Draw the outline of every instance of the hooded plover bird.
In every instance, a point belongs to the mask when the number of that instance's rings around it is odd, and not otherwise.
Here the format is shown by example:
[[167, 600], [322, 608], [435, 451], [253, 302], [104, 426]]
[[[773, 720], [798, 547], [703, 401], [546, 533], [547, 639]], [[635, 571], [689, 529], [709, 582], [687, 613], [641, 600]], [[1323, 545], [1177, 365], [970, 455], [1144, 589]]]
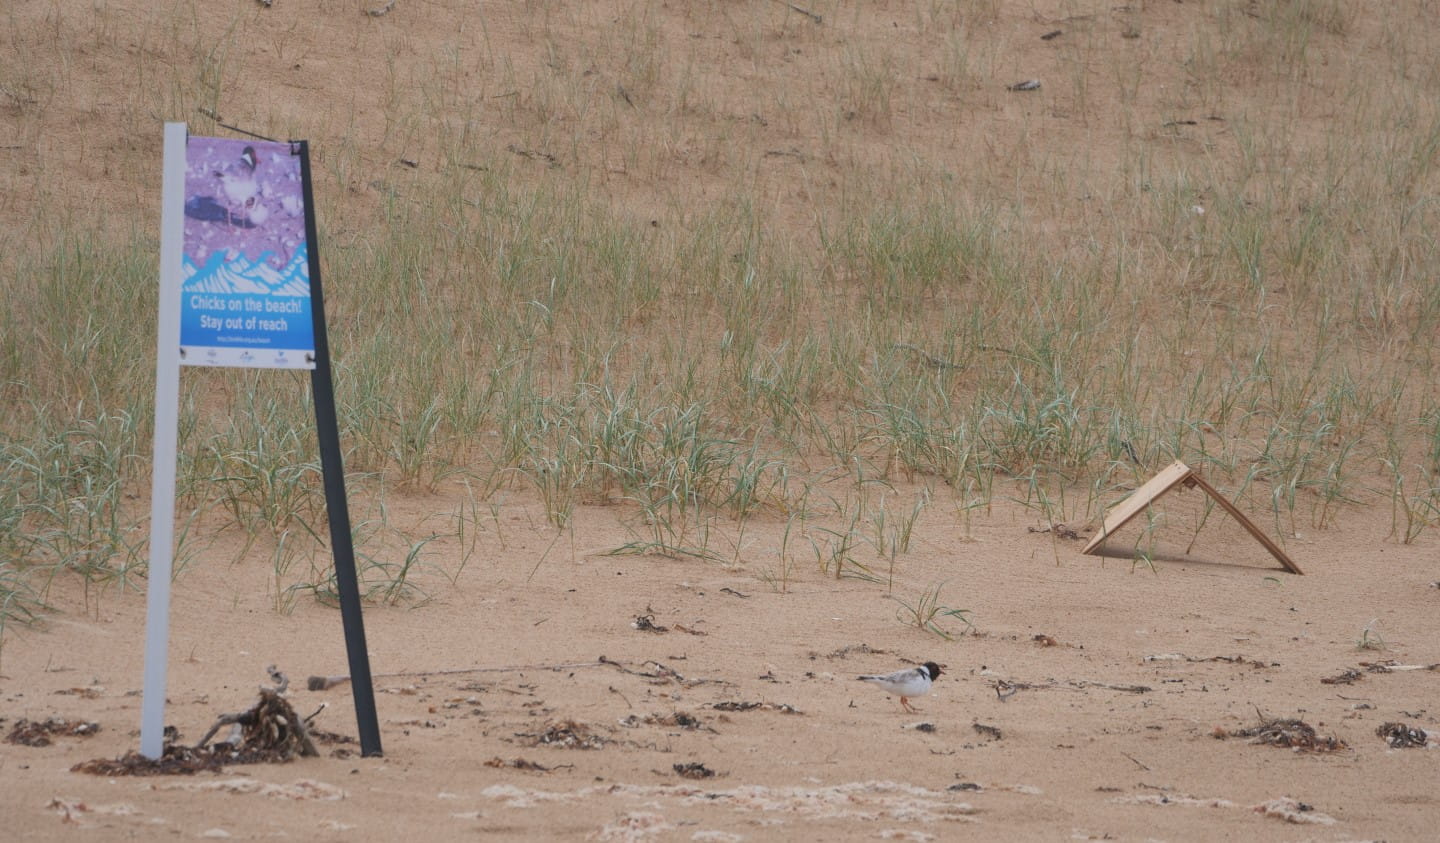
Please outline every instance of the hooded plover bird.
[[903, 709], [911, 713], [918, 711], [909, 704], [909, 698], [921, 696], [929, 692], [935, 679], [942, 674], [940, 668], [935, 662], [927, 662], [918, 667], [905, 669], [882, 675], [862, 675], [857, 679], [876, 685], [888, 693], [898, 696]]

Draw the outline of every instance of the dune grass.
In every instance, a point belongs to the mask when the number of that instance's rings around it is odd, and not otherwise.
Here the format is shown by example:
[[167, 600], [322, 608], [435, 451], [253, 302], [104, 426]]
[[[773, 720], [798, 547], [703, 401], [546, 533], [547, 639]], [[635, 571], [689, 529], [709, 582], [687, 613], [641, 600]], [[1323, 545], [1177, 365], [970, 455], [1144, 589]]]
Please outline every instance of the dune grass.
[[[1122, 491], [1175, 458], [1201, 468], [1270, 516], [1281, 535], [1334, 525], [1347, 505], [1389, 505], [1397, 541], [1415, 542], [1440, 523], [1440, 245], [1440, 77], [1433, 47], [1399, 3], [1359, 21], [1350, 4], [1313, 0], [1248, 16], [1223, 3], [1154, 35], [1145, 15], [1113, 16], [1065, 38], [1056, 67], [1077, 69], [1074, 83], [1050, 82], [1018, 113], [1005, 91], [1017, 29], [1004, 2], [955, 13], [919, 4], [914, 50], [900, 50], [873, 17], [840, 3], [813, 3], [823, 26], [774, 3], [677, 22], [655, 2], [615, 18], [551, 3], [507, 29], [476, 10], [422, 48], [396, 28], [354, 29], [355, 42], [383, 41], [386, 59], [350, 105], [310, 114], [281, 99], [268, 113], [246, 104], [256, 129], [313, 140], [342, 439], [360, 496], [466, 488], [450, 529], [461, 544], [495, 496], [520, 487], [539, 496], [552, 527], [565, 528], [578, 505], [611, 504], [636, 535], [631, 550], [719, 559], [706, 519], [769, 519], [788, 525], [772, 580], [784, 589], [807, 537], [822, 574], [873, 576], [905, 549], [921, 508], [886, 508], [867, 484], [918, 483], [968, 515], [1001, 490], [1050, 521], [1094, 519]], [[0, 349], [0, 623], [32, 618], [50, 580], [65, 572], [124, 585], [143, 575], [157, 237], [70, 199], [81, 188], [44, 165], [6, 178], [33, 198], [28, 221], [0, 234], [8, 298]], [[88, 20], [60, 4], [47, 34], [23, 40], [0, 68], [5, 123], [34, 145], [89, 83], [78, 49], [111, 55], [145, 32], [137, 71], [153, 83], [116, 107], [137, 137], [181, 118], [197, 133], [224, 132], [205, 117], [245, 104], [256, 59], [235, 39], [267, 32], [304, 62], [317, 21], [214, 12], [187, 3], [165, 30], [148, 30], [107, 8]], [[277, 609], [296, 543], [322, 533], [323, 504], [304, 378], [291, 373], [185, 371], [180, 502], [212, 530], [238, 530], [275, 554]], [[377, 563], [376, 599], [401, 599], [430, 538], [391, 535], [404, 563]], [[994, 142], [953, 134], [952, 114], [999, 114]], [[1045, 129], [1060, 121], [1103, 151], [1045, 143]], [[545, 61], [524, 63], [501, 40], [533, 45]], [[325, 592], [315, 565], [300, 587]], [[1158, 64], [1170, 85], [1141, 84]]]

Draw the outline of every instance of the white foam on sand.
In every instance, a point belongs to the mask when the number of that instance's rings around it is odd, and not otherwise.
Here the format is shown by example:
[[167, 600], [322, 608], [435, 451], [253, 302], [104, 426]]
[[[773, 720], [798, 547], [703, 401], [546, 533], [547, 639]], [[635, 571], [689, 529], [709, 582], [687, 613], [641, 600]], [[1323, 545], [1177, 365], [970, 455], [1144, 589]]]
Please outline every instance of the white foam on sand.
[[622, 784], [586, 787], [575, 791], [546, 791], [520, 788], [513, 785], [494, 785], [481, 792], [481, 796], [503, 802], [506, 807], [523, 808], [609, 796], [645, 801], [646, 805], [663, 809], [667, 802], [679, 806], [724, 806], [740, 812], [753, 812], [807, 819], [852, 819], [926, 824], [947, 821], [972, 821], [977, 809], [945, 792], [889, 781], [866, 781], [814, 787], [774, 787], [751, 785], [725, 789], [709, 789], [692, 785], [636, 785]]

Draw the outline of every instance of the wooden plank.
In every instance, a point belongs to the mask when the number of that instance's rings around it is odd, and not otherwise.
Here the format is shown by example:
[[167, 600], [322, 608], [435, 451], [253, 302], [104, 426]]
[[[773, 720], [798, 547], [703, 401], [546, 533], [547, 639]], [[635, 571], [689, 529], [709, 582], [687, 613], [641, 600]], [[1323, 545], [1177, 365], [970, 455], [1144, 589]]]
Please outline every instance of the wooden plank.
[[1304, 573], [1289, 556], [1223, 495], [1197, 474], [1192, 473], [1191, 478], [1215, 500], [1270, 552], [1272, 556], [1278, 560], [1287, 571], [1296, 574]]
[[1085, 554], [1089, 554], [1136, 515], [1142, 511], [1156, 499], [1187, 478], [1193, 476], [1192, 470], [1182, 462], [1177, 461], [1170, 466], [1158, 473], [1113, 509], [1106, 518], [1101, 529], [1081, 551]]

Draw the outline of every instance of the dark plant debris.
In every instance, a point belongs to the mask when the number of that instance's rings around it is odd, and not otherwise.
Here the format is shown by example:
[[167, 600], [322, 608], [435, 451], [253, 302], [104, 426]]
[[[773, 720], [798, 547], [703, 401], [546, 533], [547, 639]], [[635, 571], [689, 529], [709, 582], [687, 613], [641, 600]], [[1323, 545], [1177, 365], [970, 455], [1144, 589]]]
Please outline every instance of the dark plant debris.
[[652, 725], [689, 730], [705, 729], [714, 732], [697, 717], [684, 711], [676, 711], [668, 715], [652, 714], [641, 716], [632, 714], [621, 720], [621, 725], [631, 729], [642, 725]]
[[1423, 729], [1411, 726], [1402, 722], [1386, 722], [1377, 728], [1376, 734], [1386, 740], [1391, 748], [1413, 748], [1426, 746], [1428, 739], [1428, 733]]
[[1360, 662], [1358, 667], [1346, 669], [1334, 676], [1322, 678], [1320, 683], [1327, 684], [1352, 684], [1364, 678], [1364, 674], [1385, 674], [1417, 670], [1440, 671], [1440, 663], [1432, 664], [1401, 664], [1394, 660], [1385, 660], [1374, 662]]
[[551, 746], [560, 748], [589, 750], [602, 748], [608, 742], [603, 736], [596, 734], [586, 725], [573, 720], [565, 720], [549, 724], [544, 732], [534, 733], [515, 733], [517, 737], [528, 739], [530, 746]]
[[117, 759], [95, 759], [74, 765], [70, 771], [108, 777], [123, 776], [190, 775], [200, 772], [220, 772], [226, 763], [240, 763], [227, 758], [229, 746], [225, 744], [203, 749], [174, 744], [164, 747], [161, 758], [152, 759], [133, 750]]
[[49, 718], [43, 721], [32, 721], [21, 717], [15, 724], [5, 738], [8, 743], [33, 747], [42, 747], [50, 745], [52, 736], [75, 737], [90, 737], [100, 730], [99, 723], [58, 718]]
[[341, 734], [313, 728], [308, 728], [308, 734], [316, 744], [337, 745], [354, 744], [358, 743], [357, 739], [353, 736]]
[[714, 777], [717, 775], [716, 771], [709, 769], [703, 762], [690, 762], [672, 764], [674, 772], [683, 778], [690, 779], [705, 779]]
[[1232, 664], [1243, 664], [1258, 669], [1265, 669], [1279, 666], [1279, 662], [1265, 662], [1258, 659], [1248, 658], [1238, 654], [1233, 656], [1223, 655], [1218, 655], [1206, 657], [1194, 657], [1181, 654], [1164, 654], [1144, 657], [1144, 662], [1184, 661], [1188, 663], [1197, 663], [1214, 662]]
[[104, 689], [96, 686], [86, 686], [84, 687], [74, 687], [66, 689], [60, 689], [53, 692], [56, 695], [74, 695], [89, 700], [100, 699], [104, 694]]
[[669, 631], [668, 627], [656, 623], [655, 618], [653, 614], [643, 614], [635, 617], [632, 623], [632, 627], [639, 631], [659, 633], [664, 633]]
[[[873, 655], [889, 655], [888, 650], [872, 648], [868, 644], [860, 643], [839, 648], [823, 656], [830, 659], [843, 659], [852, 654]], [[809, 654], [812, 660], [818, 658], [819, 654], [813, 652]]]
[[568, 764], [556, 765], [548, 767], [522, 758], [518, 758], [507, 760], [497, 756], [485, 762], [486, 767], [515, 769], [524, 771], [546, 773], [559, 769], [569, 768], [573, 769], [574, 765]]
[[1253, 743], [1292, 748], [1300, 751], [1321, 753], [1342, 751], [1350, 748], [1344, 741], [1332, 736], [1322, 736], [1310, 725], [1299, 719], [1276, 719], [1267, 720], [1252, 728], [1236, 730], [1215, 729], [1216, 738], [1239, 737], [1251, 738]]
[[[159, 759], [151, 759], [134, 750], [117, 759], [96, 759], [76, 764], [71, 771], [106, 776], [188, 775], [204, 771], [217, 772], [227, 765], [258, 763], [286, 763], [299, 756], [319, 756], [305, 720], [297, 715], [286, 699], [273, 689], [260, 689], [260, 699], [254, 707], [243, 712], [222, 715], [195, 746], [178, 745], [173, 741], [165, 746]], [[234, 743], [229, 740], [208, 744], [210, 738], [224, 725], [239, 726], [239, 736]], [[342, 742], [350, 739], [337, 736]]]
[[[1084, 538], [1078, 530], [1061, 523], [1057, 523], [1046, 527], [1027, 527], [1027, 533], [1053, 533], [1057, 538], [1074, 541]], [[1031, 88], [1012, 87], [1011, 90], [1031, 90]], [[1035, 88], [1039, 88], [1039, 83], [1032, 80]]]
[[[240, 739], [234, 750], [244, 756], [254, 755], [256, 761], [287, 761], [299, 756], [315, 757], [319, 754], [307, 730], [305, 721], [296, 714], [286, 699], [281, 695], [282, 689], [261, 688], [259, 702], [249, 710], [220, 716], [197, 744], [197, 748], [204, 748], [215, 733], [224, 725], [239, 725]], [[238, 763], [254, 763], [247, 760]]]
[[677, 671], [655, 660], [649, 660], [642, 664], [642, 668], [649, 668], [638, 670], [632, 669], [615, 660], [600, 656], [597, 663], [614, 667], [624, 673], [642, 677], [652, 680], [651, 684], [664, 684], [673, 683], [688, 687], [706, 684], [729, 684], [726, 680], [714, 679], [694, 679], [685, 677]]
[[790, 704], [743, 701], [721, 701], [709, 705], [715, 710], [729, 712], [736, 712], [758, 710], [775, 711], [786, 714], [802, 714], [802, 712]]

